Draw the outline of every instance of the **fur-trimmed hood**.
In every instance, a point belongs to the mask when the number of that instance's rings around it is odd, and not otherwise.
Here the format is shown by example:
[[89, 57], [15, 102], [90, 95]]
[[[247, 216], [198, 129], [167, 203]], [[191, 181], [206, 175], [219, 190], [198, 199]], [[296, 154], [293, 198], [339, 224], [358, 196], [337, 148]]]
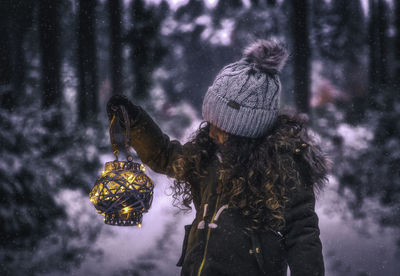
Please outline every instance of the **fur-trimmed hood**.
[[327, 155], [321, 148], [314, 135], [306, 125], [307, 123], [306, 119], [296, 115], [281, 114], [278, 118], [277, 122], [273, 131], [267, 136], [268, 146], [272, 151], [272, 155], [277, 155], [279, 159], [284, 159], [293, 158], [298, 166], [298, 170], [304, 181], [306, 184], [313, 185], [315, 192], [321, 192], [328, 182], [327, 176], [332, 165], [332, 162]]

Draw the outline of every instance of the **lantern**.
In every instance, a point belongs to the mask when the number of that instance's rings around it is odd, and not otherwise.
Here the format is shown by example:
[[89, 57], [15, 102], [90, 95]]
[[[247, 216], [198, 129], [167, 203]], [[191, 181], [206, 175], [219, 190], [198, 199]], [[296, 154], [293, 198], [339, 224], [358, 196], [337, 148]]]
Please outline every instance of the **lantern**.
[[[114, 138], [113, 128], [116, 118], [116, 111], [110, 123], [110, 138], [114, 154], [116, 158], [115, 161], [106, 162], [105, 167], [100, 176], [97, 180], [89, 195], [92, 203], [99, 213], [104, 216], [104, 222], [109, 225], [130, 226], [137, 226], [141, 227], [143, 213], [147, 212], [150, 208], [152, 203], [154, 185], [151, 179], [145, 174], [145, 168], [143, 164], [133, 162], [133, 157], [129, 155], [126, 161], [118, 161], [118, 146]], [[124, 118], [126, 131], [125, 139], [126, 147], [129, 153], [130, 144], [129, 121], [125, 109], [121, 106], [121, 110]]]

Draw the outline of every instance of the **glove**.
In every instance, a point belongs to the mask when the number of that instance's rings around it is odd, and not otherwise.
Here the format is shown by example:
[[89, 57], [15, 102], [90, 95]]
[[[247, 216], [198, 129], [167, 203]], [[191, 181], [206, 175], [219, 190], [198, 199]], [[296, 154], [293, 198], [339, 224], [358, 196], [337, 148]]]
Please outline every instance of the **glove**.
[[[125, 125], [121, 108], [120, 109], [121, 106], [125, 107], [126, 112], [127, 111], [130, 122], [136, 121], [135, 120], [136, 118], [139, 113], [141, 108], [138, 106], [133, 104], [126, 96], [116, 94], [118, 95], [114, 95], [108, 100], [107, 105], [107, 114], [110, 122], [115, 112], [117, 112], [118, 120], [119, 118], [119, 123], [122, 128], [125, 128]], [[131, 124], [132, 127], [132, 123]]]

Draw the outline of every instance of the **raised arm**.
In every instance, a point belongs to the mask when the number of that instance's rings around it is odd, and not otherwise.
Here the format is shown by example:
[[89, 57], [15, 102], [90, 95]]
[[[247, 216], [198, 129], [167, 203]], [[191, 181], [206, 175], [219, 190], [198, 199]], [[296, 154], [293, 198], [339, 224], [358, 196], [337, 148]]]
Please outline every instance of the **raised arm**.
[[322, 245], [319, 236], [320, 232], [318, 224], [319, 219], [315, 211], [315, 197], [312, 186], [309, 187], [298, 187], [296, 191], [294, 192], [293, 201], [290, 205], [285, 215], [286, 223], [286, 227], [284, 233], [288, 264], [291, 271], [291, 276], [324, 276], [324, 264], [322, 252]]
[[153, 170], [158, 173], [165, 174], [171, 177], [175, 177], [175, 175], [172, 166], [173, 162], [189, 147], [189, 143], [183, 145], [177, 140], [170, 141], [169, 136], [163, 133], [156, 123], [153, 120], [141, 107], [138, 115], [133, 123], [133, 127], [131, 129], [131, 143], [142, 162], [149, 166]]
[[[170, 138], [165, 134], [162, 131], [145, 110], [143, 110], [140, 106], [134, 105], [124, 96], [117, 95], [112, 97], [107, 104], [107, 111], [110, 118], [113, 111], [118, 109], [118, 106], [123, 105], [127, 111], [129, 116], [131, 127], [131, 144], [137, 153], [142, 162], [147, 165], [153, 170], [158, 173], [165, 174], [171, 177], [175, 177], [172, 165], [179, 155], [183, 153], [190, 145], [189, 143], [183, 145], [177, 140], [170, 141]], [[122, 118], [121, 113], [118, 117]], [[123, 122], [121, 122], [122, 126], [124, 127]]]

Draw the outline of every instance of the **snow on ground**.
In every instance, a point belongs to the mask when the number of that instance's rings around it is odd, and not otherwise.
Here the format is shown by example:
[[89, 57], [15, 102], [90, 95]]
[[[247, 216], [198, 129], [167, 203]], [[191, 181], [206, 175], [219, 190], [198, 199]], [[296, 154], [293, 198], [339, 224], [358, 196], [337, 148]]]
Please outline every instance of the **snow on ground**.
[[[334, 275], [359, 276], [359, 275], [382, 276], [396, 276], [400, 270], [400, 263], [395, 256], [396, 244], [395, 246], [396, 233], [389, 229], [382, 230], [376, 223], [368, 219], [361, 221], [353, 220], [345, 200], [338, 195], [337, 190], [338, 182], [332, 177], [330, 177], [329, 186], [318, 200], [316, 206], [316, 211], [319, 217], [319, 223], [327, 276]], [[369, 210], [373, 210], [377, 208], [376, 203], [371, 201], [366, 203]]]

